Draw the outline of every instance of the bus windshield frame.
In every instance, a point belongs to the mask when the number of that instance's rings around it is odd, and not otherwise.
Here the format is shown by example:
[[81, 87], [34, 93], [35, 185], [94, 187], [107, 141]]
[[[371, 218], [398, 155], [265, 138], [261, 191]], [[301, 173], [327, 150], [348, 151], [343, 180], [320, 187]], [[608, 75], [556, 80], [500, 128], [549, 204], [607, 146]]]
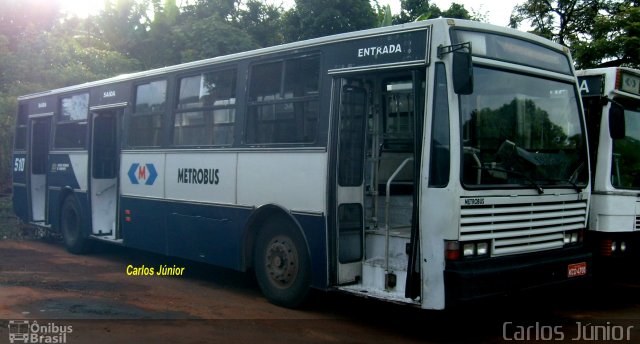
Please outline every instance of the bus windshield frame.
[[542, 194], [546, 188], [584, 188], [588, 183], [587, 149], [584, 125], [578, 102], [578, 95], [575, 84], [484, 66], [474, 65], [475, 86], [472, 95], [459, 95], [460, 107], [460, 132], [462, 145], [461, 160], [461, 184], [468, 189], [511, 188], [535, 188]]

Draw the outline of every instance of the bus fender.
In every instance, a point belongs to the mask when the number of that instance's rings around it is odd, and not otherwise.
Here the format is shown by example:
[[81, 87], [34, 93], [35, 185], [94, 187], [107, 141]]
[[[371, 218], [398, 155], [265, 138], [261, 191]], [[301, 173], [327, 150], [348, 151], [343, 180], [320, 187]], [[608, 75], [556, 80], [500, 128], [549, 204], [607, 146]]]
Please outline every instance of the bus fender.
[[240, 270], [245, 271], [253, 266], [253, 250], [256, 237], [260, 230], [267, 222], [274, 221], [282, 221], [288, 224], [295, 230], [299, 232], [303, 239], [305, 244], [305, 249], [311, 258], [309, 244], [306, 236], [300, 224], [290, 212], [280, 205], [274, 204], [265, 204], [256, 208], [249, 217], [243, 231], [243, 238], [241, 251], [242, 253]]

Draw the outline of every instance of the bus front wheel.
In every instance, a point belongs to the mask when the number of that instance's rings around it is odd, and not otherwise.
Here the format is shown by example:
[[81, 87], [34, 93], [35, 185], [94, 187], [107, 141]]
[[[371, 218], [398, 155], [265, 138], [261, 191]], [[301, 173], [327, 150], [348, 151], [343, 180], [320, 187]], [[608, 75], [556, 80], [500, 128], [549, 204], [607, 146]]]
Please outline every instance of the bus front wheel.
[[90, 243], [88, 239], [83, 236], [82, 229], [82, 219], [80, 209], [78, 204], [74, 197], [70, 194], [62, 204], [60, 221], [62, 234], [65, 247], [69, 252], [77, 254], [86, 253], [89, 249]]
[[263, 293], [270, 302], [282, 306], [292, 308], [298, 307], [305, 299], [310, 288], [311, 272], [309, 254], [303, 237], [300, 232], [281, 222], [274, 222], [266, 225], [258, 234], [254, 248], [254, 267], [257, 281]]

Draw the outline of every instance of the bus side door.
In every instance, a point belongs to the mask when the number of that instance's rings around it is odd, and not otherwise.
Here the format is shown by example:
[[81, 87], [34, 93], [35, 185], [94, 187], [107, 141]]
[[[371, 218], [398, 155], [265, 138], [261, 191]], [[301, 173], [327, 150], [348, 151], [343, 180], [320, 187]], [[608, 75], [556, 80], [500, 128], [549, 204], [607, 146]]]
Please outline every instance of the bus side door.
[[29, 147], [29, 156], [28, 171], [31, 221], [37, 223], [44, 224], [46, 219], [47, 195], [47, 170], [50, 145], [51, 124], [52, 116], [43, 116], [41, 117], [33, 117], [29, 119], [30, 126]]
[[365, 135], [367, 112], [367, 93], [364, 88], [350, 85], [346, 79], [337, 79], [335, 86], [339, 89], [338, 128], [337, 143], [338, 153], [337, 166], [336, 215], [337, 240], [336, 244], [337, 260], [337, 279], [338, 285], [353, 282], [362, 276], [362, 261], [364, 257], [364, 175]]

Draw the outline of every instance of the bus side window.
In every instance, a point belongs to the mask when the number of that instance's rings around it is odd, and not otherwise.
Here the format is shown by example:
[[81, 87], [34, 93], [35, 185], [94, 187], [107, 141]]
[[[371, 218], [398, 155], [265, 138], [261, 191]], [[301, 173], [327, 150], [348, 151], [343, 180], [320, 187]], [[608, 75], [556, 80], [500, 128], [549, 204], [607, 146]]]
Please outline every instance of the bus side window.
[[445, 187], [449, 181], [450, 159], [449, 115], [448, 91], [445, 67], [442, 63], [436, 64], [435, 85], [433, 107], [433, 113], [431, 139], [431, 158], [430, 167], [429, 186], [434, 187]]
[[209, 72], [181, 78], [179, 82], [179, 91], [178, 104], [174, 119], [173, 144], [177, 146], [196, 146], [225, 145], [232, 144], [235, 120], [236, 94], [236, 69], [229, 69], [221, 71]]
[[248, 111], [247, 115], [246, 142], [250, 144], [300, 143], [313, 143], [317, 137], [319, 105], [320, 58], [316, 55], [256, 65], [251, 68]]
[[134, 114], [130, 117], [128, 133], [128, 145], [134, 147], [149, 147], [160, 146], [161, 142], [162, 126], [162, 118], [165, 111], [166, 103], [167, 80], [160, 80], [138, 85], [136, 88]]
[[87, 122], [89, 107], [89, 93], [75, 95], [68, 97], [62, 98], [60, 102], [60, 112], [55, 132], [54, 145], [57, 148], [85, 148], [87, 135]]

